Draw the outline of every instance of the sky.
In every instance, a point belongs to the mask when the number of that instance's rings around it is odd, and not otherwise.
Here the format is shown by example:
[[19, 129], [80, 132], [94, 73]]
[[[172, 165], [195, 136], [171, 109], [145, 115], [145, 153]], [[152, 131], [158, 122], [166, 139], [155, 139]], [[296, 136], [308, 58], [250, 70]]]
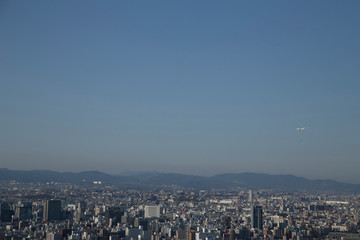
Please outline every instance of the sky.
[[[129, 171], [153, 171], [205, 175], [227, 173], [253, 172], [275, 174], [290, 174], [315, 179], [327, 178], [347, 182], [360, 183], [360, 106], [360, 44], [360, 1], [157, 1], [18, 1], [2, 0], [0, 4], [0, 167], [25, 170], [40, 169], [71, 171], [98, 170], [113, 174]], [[305, 127], [304, 131], [297, 131], [298, 127]]]

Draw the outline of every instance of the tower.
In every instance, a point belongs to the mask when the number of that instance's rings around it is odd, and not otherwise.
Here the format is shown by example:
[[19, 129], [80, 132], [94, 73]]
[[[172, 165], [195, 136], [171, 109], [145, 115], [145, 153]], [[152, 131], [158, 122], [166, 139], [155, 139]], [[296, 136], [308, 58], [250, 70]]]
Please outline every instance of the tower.
[[47, 201], [43, 201], [43, 221], [60, 221], [61, 219], [61, 201], [59, 200], [45, 200]]
[[253, 205], [253, 191], [251, 190], [249, 190], [249, 199], [248, 199], [251, 206]]
[[2, 223], [7, 222], [11, 222], [12, 218], [13, 214], [14, 216], [14, 211], [10, 209], [10, 207], [8, 203], [4, 203], [4, 202], [0, 204], [0, 222]]
[[261, 230], [263, 228], [262, 217], [262, 207], [260, 206], [252, 206], [251, 213], [251, 226], [252, 228], [256, 228]]
[[16, 211], [16, 215], [18, 219], [22, 221], [24, 220], [28, 220], [32, 219], [32, 204], [31, 202], [27, 202], [23, 203], [19, 202]]
[[84, 219], [84, 213], [86, 209], [86, 204], [87, 206], [86, 202], [82, 201], [81, 200], [78, 204], [77, 209], [77, 218], [79, 221]]

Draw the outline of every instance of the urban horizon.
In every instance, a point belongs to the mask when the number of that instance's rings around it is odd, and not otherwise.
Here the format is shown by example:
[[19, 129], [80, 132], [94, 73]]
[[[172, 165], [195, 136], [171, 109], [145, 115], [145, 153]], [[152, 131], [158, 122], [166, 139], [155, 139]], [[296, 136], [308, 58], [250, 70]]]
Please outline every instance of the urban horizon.
[[133, 176], [153, 174], [168, 174], [188, 176], [196, 176], [208, 178], [208, 177], [212, 177], [220, 175], [247, 174], [251, 174], [269, 176], [290, 176], [298, 178], [303, 178], [309, 180], [328, 180], [343, 183], [360, 185], [360, 182], [352, 181], [341, 180], [330, 178], [308, 177], [294, 174], [284, 173], [268, 173], [264, 172], [244, 171], [234, 171], [220, 172], [212, 174], [201, 174], [183, 172], [169, 171], [148, 170], [148, 171], [133, 170], [125, 171], [117, 171], [109, 172], [98, 169], [86, 169], [77, 171], [75, 170], [66, 170], [62, 171], [54, 169], [53, 170], [47, 169], [17, 169], [1, 168], [11, 171], [40, 172], [38, 171], [44, 172], [67, 173], [71, 173], [75, 174], [91, 172], [97, 172], [106, 174], [112, 176]]

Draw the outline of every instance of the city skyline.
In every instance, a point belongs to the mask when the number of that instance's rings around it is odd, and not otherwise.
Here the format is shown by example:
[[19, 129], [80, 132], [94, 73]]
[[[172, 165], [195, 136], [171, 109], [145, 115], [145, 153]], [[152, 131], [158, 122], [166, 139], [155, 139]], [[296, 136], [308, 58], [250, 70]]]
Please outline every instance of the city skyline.
[[185, 2], [161, 2], [157, 4], [148, 2], [56, 2], [38, 1], [34, 2], [2, 1], [0, 5], [0, 111], [0, 168], [25, 170], [38, 169], [78, 172], [88, 170], [97, 170], [113, 174], [129, 171], [147, 171], [170, 172], [210, 176], [215, 174], [249, 172], [276, 174], [289, 174], [314, 179], [332, 179], [344, 182], [360, 183], [358, 174], [360, 150], [360, 119], [359, 70], [360, 57], [359, 2], [318, 1], [286, 2], [234, 2], [222, 3], [213, 1]]

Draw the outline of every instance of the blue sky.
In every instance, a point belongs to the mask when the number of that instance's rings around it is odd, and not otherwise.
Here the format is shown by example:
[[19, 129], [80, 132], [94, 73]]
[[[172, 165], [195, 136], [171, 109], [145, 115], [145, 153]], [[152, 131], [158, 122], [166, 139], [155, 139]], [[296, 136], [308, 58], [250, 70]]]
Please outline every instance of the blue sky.
[[[227, 172], [259, 172], [275, 174], [291, 174], [313, 178], [326, 178], [359, 183], [360, 129], [360, 81], [360, 28], [359, 1], [353, 1], [145, 1], [0, 1], [0, 166], [12, 169], [48, 169], [62, 171], [99, 170], [111, 173], [127, 171], [158, 171], [208, 175]], [[304, 126], [305, 130], [300, 132], [295, 129]]]

